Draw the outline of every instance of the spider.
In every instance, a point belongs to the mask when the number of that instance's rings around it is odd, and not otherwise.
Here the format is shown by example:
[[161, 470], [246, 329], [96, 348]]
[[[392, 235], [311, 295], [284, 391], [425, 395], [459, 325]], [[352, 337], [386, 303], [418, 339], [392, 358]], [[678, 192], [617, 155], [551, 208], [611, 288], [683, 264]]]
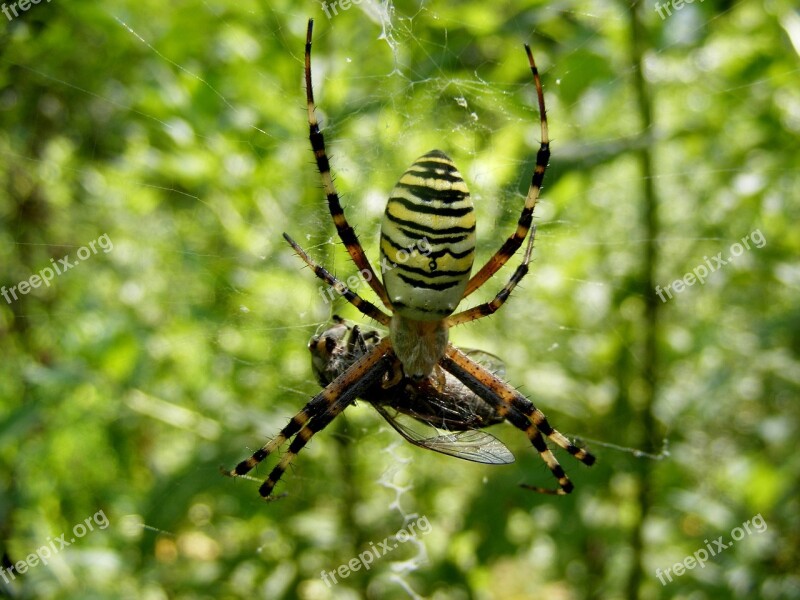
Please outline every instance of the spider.
[[[325, 342], [328, 354], [317, 353], [315, 371], [324, 389], [307, 403], [274, 438], [226, 474], [235, 477], [245, 475], [292, 437], [289, 447], [258, 490], [268, 500], [277, 482], [307, 442], [360, 396], [372, 398], [382, 389], [396, 392], [395, 409], [405, 409], [420, 422], [473, 431], [482, 424], [471, 423], [457, 403], [470, 397], [474, 405], [488, 409], [489, 421], [506, 420], [525, 433], [559, 484], [556, 489], [525, 486], [540, 492], [561, 495], [570, 493], [574, 486], [545, 442], [545, 437], [586, 465], [593, 465], [596, 457], [573, 443], [550, 425], [544, 414], [522, 394], [448, 341], [449, 328], [493, 314], [504, 304], [520, 280], [527, 274], [535, 235], [531, 221], [550, 155], [545, 103], [540, 77], [529, 45], [524, 45], [536, 90], [540, 116], [541, 140], [528, 192], [516, 228], [497, 251], [473, 276], [475, 221], [472, 202], [464, 180], [451, 159], [441, 150], [432, 150], [414, 161], [393, 189], [382, 220], [380, 246], [383, 280], [379, 279], [346, 218], [334, 185], [322, 132], [316, 117], [311, 75], [311, 53], [313, 19], [308, 20], [304, 68], [310, 141], [336, 230], [356, 266], [390, 314], [358, 295], [313, 259], [285, 232], [284, 238], [307, 265], [359, 311], [389, 329], [389, 336], [352, 337], [350, 361], [335, 352], [343, 337]], [[528, 239], [520, 265], [492, 300], [456, 313], [459, 303], [489, 280]], [[422, 400], [438, 397], [440, 409], [450, 404], [455, 420], [418, 410]], [[477, 440], [460, 440], [487, 454], [505, 455], [486, 435]], [[381, 401], [371, 402], [385, 416]]]

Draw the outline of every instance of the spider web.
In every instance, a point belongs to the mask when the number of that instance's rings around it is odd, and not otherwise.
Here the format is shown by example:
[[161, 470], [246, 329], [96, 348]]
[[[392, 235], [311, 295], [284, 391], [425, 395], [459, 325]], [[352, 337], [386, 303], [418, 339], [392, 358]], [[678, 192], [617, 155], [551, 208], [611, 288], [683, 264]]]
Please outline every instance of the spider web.
[[[344, 25], [318, 22], [312, 64], [318, 110], [340, 192], [349, 208], [348, 215], [365, 244], [369, 256], [376, 257], [375, 223], [382, 213], [387, 191], [403, 168], [402, 162], [416, 157], [406, 153], [399, 164], [386, 166], [386, 147], [377, 138], [377, 132], [359, 129], [360, 137], [353, 136], [350, 125], [376, 104], [382, 105], [378, 118], [393, 115], [404, 125], [395, 129], [396, 148], [417, 148], [428, 151], [418, 134], [427, 125], [424, 112], [410, 108], [419, 96], [424, 104], [444, 105], [449, 118], [443, 118], [433, 137], [448, 139], [446, 151], [464, 156], [472, 163], [465, 175], [472, 186], [476, 204], [484, 206], [479, 233], [481, 253], [485, 258], [505, 235], [519, 211], [531, 172], [530, 162], [539, 140], [539, 124], [531, 82], [497, 82], [481, 74], [481, 64], [475, 71], [452, 74], [439, 65], [460, 60], [461, 53], [449, 45], [446, 26], [440, 38], [416, 38], [415, 20], [435, 17], [424, 8], [414, 15], [398, 17], [393, 4], [386, 2], [378, 4], [364, 3], [359, 10], [374, 23], [375, 49], [386, 57], [381, 70], [367, 75], [359, 70], [359, 57], [351, 58], [346, 47], [334, 44]], [[391, 493], [387, 509], [397, 514], [396, 529], [406, 526], [419, 515], [406, 507], [414, 505], [411, 450], [394, 438], [382, 452], [388, 459], [377, 483]], [[407, 576], [428, 563], [424, 539], [410, 539], [415, 554], [402, 560], [388, 560], [389, 580], [413, 598], [420, 598]], [[305, 243], [316, 257], [326, 257], [334, 273], [353, 270], [347, 257], [336, 249], [340, 244], [332, 235], [323, 240], [310, 236]], [[352, 105], [334, 114], [327, 109], [328, 87], [339, 78], [361, 91]], [[530, 132], [524, 140], [530, 146], [522, 157], [501, 150], [491, 139], [497, 132], [522, 127]], [[548, 243], [554, 229], [575, 227], [567, 220], [552, 221], [546, 195], [539, 203], [539, 247]], [[238, 111], [221, 92], [199, 76], [167, 58], [120, 19], [120, 24], [163, 60], [209, 88], [229, 110]], [[320, 315], [315, 298], [307, 310], [320, 316], [300, 328], [312, 327], [319, 332], [335, 310], [349, 312], [339, 302]], [[663, 452], [655, 454], [600, 441], [593, 443], [641, 458], [660, 459], [666, 455], [666, 439]], [[330, 231], [329, 216], [323, 207], [314, 208], [311, 230]], [[516, 47], [509, 58], [498, 59], [517, 65], [519, 73], [528, 73], [521, 47]], [[409, 46], [421, 51], [428, 64], [415, 64], [407, 55]], [[297, 89], [286, 91], [285, 103], [293, 105], [303, 101]], [[602, 289], [610, 287], [604, 282], [573, 279], [573, 281]], [[386, 80], [394, 82], [399, 93], [388, 94], [381, 89]], [[519, 96], [527, 97], [521, 113], [510, 105]], [[551, 119], [551, 130], [558, 136], [566, 124]], [[313, 167], [306, 166], [307, 180], [318, 188]], [[468, 342], [486, 348], [486, 339], [469, 337]], [[298, 402], [312, 393], [283, 388], [296, 393]], [[550, 111], [557, 103], [548, 84]], [[383, 423], [378, 430], [384, 435], [394, 435]], [[303, 136], [298, 136], [295, 147], [307, 144]], [[552, 341], [546, 351], [557, 350], [559, 342]], [[358, 291], [376, 301], [365, 286]], [[528, 450], [527, 442], [515, 444], [517, 449]], [[363, 210], [354, 210], [355, 203], [363, 203]], [[489, 162], [486, 157], [498, 155], [499, 159]], [[603, 141], [612, 144], [620, 138], [611, 138]], [[260, 334], [270, 334], [269, 330], [259, 329]], [[488, 349], [501, 352], [496, 344]], [[260, 133], [270, 133], [253, 125]], [[298, 477], [290, 472], [285, 477]]]
[[[532, 271], [504, 309], [485, 322], [453, 331], [454, 343], [495, 353], [506, 361], [511, 383], [533, 398], [556, 424], [567, 421], [566, 433], [608, 452], [604, 460], [628, 467], [627, 459], [660, 460], [669, 456], [669, 434], [684, 406], [704, 390], [689, 393], [683, 384], [672, 386], [654, 408], [666, 430], [643, 448], [581, 433], [592, 415], [608, 415], [617, 392], [611, 378], [589, 377], [590, 385], [575, 381], [597, 350], [593, 337], [607, 316], [648, 239], [627, 237], [619, 201], [641, 186], [643, 178], [631, 161], [616, 159], [663, 135], [661, 128], [644, 129], [630, 116], [608, 124], [599, 117], [610, 97], [626, 98], [620, 89], [630, 85], [631, 67], [618, 61], [610, 76], [581, 88], [579, 61], [602, 41], [603, 28], [623, 29], [627, 15], [612, 5], [536, 8], [534, 19], [521, 12], [506, 25], [518, 34], [515, 45], [493, 37], [489, 27], [472, 43], [456, 32], [476, 27], [473, 17], [431, 2], [413, 8], [364, 1], [328, 19], [317, 9], [312, 63], [318, 111], [345, 211], [375, 265], [378, 225], [388, 191], [412, 159], [438, 145], [455, 159], [472, 191], [478, 215], [478, 262], [486, 260], [513, 228], [523, 201], [540, 137], [537, 109], [521, 43], [530, 42], [542, 70], [554, 156], [536, 214], [538, 230]], [[301, 84], [303, 35], [307, 8], [268, 6], [268, 42], [294, 58], [293, 76], [273, 77], [268, 59], [256, 50], [259, 35], [223, 18], [218, 54], [240, 54], [264, 64], [255, 70], [272, 92], [267, 99], [292, 116], [279, 121], [276, 110], [238, 93], [229, 82], [206, 78], [202, 61], [174, 57], [145, 15], [109, 8], [109, 15], [153, 61], [155, 78], [165, 80], [165, 97], [186, 93], [179, 88], [204, 88], [215, 107], [242, 137], [222, 162], [226, 190], [236, 190], [227, 179], [252, 176], [259, 160], [278, 153], [287, 171], [285, 187], [261, 178], [250, 212], [212, 192], [206, 195], [149, 179], [125, 172], [113, 189], [112, 205], [120, 205], [119, 193], [188, 203], [204, 224], [216, 224], [237, 240], [222, 251], [210, 251], [189, 238], [173, 253], [198, 266], [211, 282], [220, 266], [234, 270], [229, 291], [235, 300], [224, 321], [206, 322], [201, 341], [190, 332], [176, 342], [186, 351], [196, 343], [216, 345], [237, 358], [218, 363], [221, 375], [243, 368], [254, 389], [267, 389], [282, 397], [277, 405], [243, 403], [219, 386], [205, 393], [197, 406], [179, 415], [149, 395], [127, 397], [127, 408], [213, 443], [231, 429], [256, 449], [260, 435], [272, 436], [318, 389], [310, 376], [305, 342], [337, 312], [358, 321], [358, 314], [341, 304], [322, 302], [313, 275], [301, 267], [279, 237], [284, 230], [295, 235], [312, 255], [344, 278], [355, 271], [334, 235], [309, 155]], [[451, 469], [453, 481], [469, 481], [475, 468], [436, 456], [430, 469], [416, 460], [422, 451], [406, 446], [363, 405], [347, 410], [345, 438], [383, 451], [375, 467], [353, 459], [385, 493], [380, 499], [386, 537], [405, 526], [422, 511], [414, 490], [435, 478], [437, 467]], [[754, 167], [736, 177], [712, 161], [698, 165], [658, 163], [654, 177], [667, 189], [683, 189], [689, 179], [707, 179], [709, 189], [723, 180], [732, 196], [762, 191], [767, 175]], [[671, 85], [681, 68], [667, 50], [690, 42], [716, 21], [689, 7], [673, 16], [665, 49], [648, 54], [647, 73], [651, 85]], [[681, 238], [663, 239], [670, 274], [681, 273], [751, 230], [742, 221], [736, 232], [708, 238], [689, 227]], [[189, 123], [165, 104], [138, 103], [131, 116], [159, 124], [178, 147], [192, 139], [215, 145], [214, 123]], [[411, 597], [420, 597], [412, 575], [427, 562], [426, 539], [412, 538], [402, 558], [387, 557], [374, 567]], [[327, 443], [317, 438], [284, 476], [284, 489], [295, 495], [317, 489], [310, 465], [314, 460], [334, 468], [319, 451]], [[60, 73], [27, 65], [28, 74], [56, 88], [69, 87], [102, 104], [125, 106], [112, 91], [98, 90]], [[757, 94], [797, 74], [778, 71], [742, 90], [719, 78], [707, 95]], [[534, 456], [523, 435], [511, 430], [500, 435], [527, 468], [526, 478], [547, 478], [544, 469], [530, 469]], [[548, 25], [562, 20], [586, 23], [586, 35], [559, 52]], [[797, 179], [789, 170], [775, 169], [776, 190], [766, 196], [776, 212]], [[510, 265], [469, 301], [473, 305], [490, 298], [512, 271]], [[609, 338], [627, 346], [632, 363], [639, 359], [623, 323], [610, 327]], [[123, 288], [122, 303], [132, 307], [143, 295], [142, 282], [133, 280]], [[277, 568], [264, 585], [279, 597], [291, 575]], [[129, 241], [118, 250], [124, 262], [136, 269], [132, 254], [145, 250]], [[156, 452], [153, 462], [168, 471], [180, 465], [178, 458]], [[88, 191], [112, 188], [97, 183], [98, 173], [82, 171]], [[575, 171], [600, 165], [605, 176], [586, 181]], [[687, 343], [684, 328], [670, 330], [670, 344], [679, 349]], [[183, 281], [179, 261], [163, 267], [168, 280]], [[588, 219], [604, 212], [610, 214], [608, 228], [592, 224]], [[788, 17], [782, 17], [794, 43], [798, 45], [797, 25]], [[298, 286], [289, 306], [285, 301], [287, 276]], [[278, 358], [265, 339], [293, 349]], [[611, 257], [597, 275], [589, 265], [603, 255]], [[664, 129], [683, 117], [672, 114], [663, 116]], [[284, 380], [255, 375], [256, 371], [286, 374]], [[786, 116], [787, 127], [798, 129], [797, 114]], [[674, 202], [689, 214], [688, 200], [677, 197]], [[266, 308], [279, 306], [288, 315], [277, 317]], [[721, 60], [709, 50], [698, 62]], [[707, 189], [698, 183], [687, 196], [700, 195]], [[141, 524], [168, 537], [179, 533]], [[363, 285], [358, 291], [373, 302], [376, 297]], [[181, 485], [162, 491], [165, 503]], [[202, 294], [190, 285], [189, 304]], [[255, 489], [241, 485], [236, 493], [255, 494]], [[742, 258], [743, 270], [755, 260], [752, 254]], [[266, 533], [259, 554], [274, 541]], [[201, 4], [210, 15], [219, 9], [212, 4]], [[223, 407], [229, 402], [240, 406], [233, 414]], [[35, 162], [33, 157], [16, 153], [13, 158]], [[576, 319], [562, 308], [575, 304]], [[130, 237], [146, 233], [132, 225]], [[581, 471], [564, 460], [568, 472]], [[186, 449], [195, 439], [176, 443]], [[572, 373], [562, 365], [578, 363]], [[704, 98], [688, 97], [701, 106]]]

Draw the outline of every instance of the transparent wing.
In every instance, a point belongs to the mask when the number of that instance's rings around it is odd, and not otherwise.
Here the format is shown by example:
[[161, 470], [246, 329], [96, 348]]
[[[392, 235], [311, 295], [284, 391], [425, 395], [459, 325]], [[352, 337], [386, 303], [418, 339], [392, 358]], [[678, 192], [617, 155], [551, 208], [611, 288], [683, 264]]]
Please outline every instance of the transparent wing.
[[416, 431], [402, 424], [382, 406], [373, 404], [374, 407], [395, 430], [409, 442], [416, 446], [469, 461], [486, 464], [509, 464], [515, 461], [514, 456], [502, 442], [490, 434], [477, 430], [470, 430], [444, 433], [433, 437], [424, 437]]

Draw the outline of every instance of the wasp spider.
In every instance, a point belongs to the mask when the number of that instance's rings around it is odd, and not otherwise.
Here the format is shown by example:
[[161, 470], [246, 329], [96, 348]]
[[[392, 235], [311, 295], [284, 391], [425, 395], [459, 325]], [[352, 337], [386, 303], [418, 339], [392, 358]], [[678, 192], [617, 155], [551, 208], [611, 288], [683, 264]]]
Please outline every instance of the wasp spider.
[[[263, 498], [269, 498], [277, 482], [306, 443], [360, 396], [368, 399], [406, 439], [422, 446], [480, 462], [509, 463], [508, 450], [494, 438], [475, 429], [505, 419], [525, 433], [559, 484], [557, 489], [524, 486], [545, 493], [566, 494], [572, 491], [573, 485], [545, 442], [545, 437], [588, 466], [594, 463], [595, 457], [573, 443], [550, 425], [544, 414], [525, 397], [490, 370], [448, 342], [449, 328], [490, 315], [503, 305], [516, 285], [527, 274], [535, 233], [532, 218], [550, 154], [545, 105], [540, 78], [529, 45], [525, 47], [536, 90], [540, 114], [541, 142], [529, 190], [515, 230], [477, 273], [471, 276], [475, 244], [475, 219], [472, 202], [464, 180], [448, 155], [435, 149], [417, 159], [401, 177], [388, 200], [381, 227], [381, 263], [393, 266], [379, 279], [344, 214], [333, 181], [322, 135], [315, 113], [311, 74], [311, 51], [313, 20], [309, 20], [305, 48], [305, 77], [310, 141], [336, 230], [354, 262], [390, 314], [359, 296], [314, 260], [286, 233], [284, 237], [313, 272], [366, 316], [389, 328], [388, 337], [351, 335], [344, 343], [344, 330], [332, 330], [312, 344], [316, 375], [324, 387], [273, 439], [226, 474], [243, 476], [293, 436], [288, 448], [259, 490]], [[528, 239], [521, 263], [492, 301], [455, 313], [459, 303], [489, 280]], [[396, 425], [386, 406], [431, 425], [463, 431], [463, 434], [425, 438]], [[386, 391], [395, 401], [379, 402], [380, 390]], [[314, 346], [324, 339], [324, 352]]]

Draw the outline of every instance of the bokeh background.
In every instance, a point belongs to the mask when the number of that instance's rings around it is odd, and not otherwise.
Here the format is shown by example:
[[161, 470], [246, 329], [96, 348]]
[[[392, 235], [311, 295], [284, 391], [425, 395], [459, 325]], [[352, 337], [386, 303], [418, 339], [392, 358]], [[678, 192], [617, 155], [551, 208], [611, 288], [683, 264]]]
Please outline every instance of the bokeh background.
[[[791, 0], [710, 0], [667, 4], [577, 0], [554, 2], [364, 2], [349, 5], [283, 1], [88, 2], [52, 0], [0, 15], [0, 285], [10, 288], [105, 236], [114, 248], [97, 251], [51, 281], [0, 305], [0, 595], [19, 598], [577, 599], [582, 598], [800, 598], [800, 455], [797, 451], [800, 332], [800, 173], [800, 14]], [[323, 302], [318, 282], [280, 237], [286, 230], [341, 277], [356, 272], [334, 234], [307, 139], [301, 55], [308, 16], [316, 19], [313, 65], [320, 116], [346, 211], [371, 257], [376, 257], [379, 221], [388, 192], [410, 162], [433, 147], [449, 153], [465, 175], [477, 205], [480, 262], [510, 233], [523, 201], [540, 137], [534, 91], [522, 44], [532, 44], [545, 85], [553, 155], [536, 219], [538, 230], [531, 274], [500, 313], [452, 332], [453, 342], [502, 357], [508, 379], [543, 409], [558, 428], [590, 447], [599, 461], [590, 469], [558, 453], [577, 488], [569, 498], [536, 495], [517, 484], [552, 485], [551, 477], [522, 434], [506, 423], [491, 429], [518, 457], [514, 465], [490, 468], [408, 446], [363, 402], [351, 408], [305, 449], [277, 489], [285, 498], [264, 504], [255, 483], [219, 475], [274, 435], [317, 390], [310, 368], [306, 342], [336, 314], [364, 322], [350, 307]], [[431, 529], [332, 586], [320, 577], [423, 517]], [[758, 515], [767, 526], [664, 585], [656, 575]], [[663, 303], [655, 293], [758, 230], [765, 240]], [[100, 513], [109, 519], [52, 556], [47, 565], [11, 566]], [[468, 304], [489, 299], [512, 270], [508, 266]], [[266, 477], [274, 457], [254, 474]]]

